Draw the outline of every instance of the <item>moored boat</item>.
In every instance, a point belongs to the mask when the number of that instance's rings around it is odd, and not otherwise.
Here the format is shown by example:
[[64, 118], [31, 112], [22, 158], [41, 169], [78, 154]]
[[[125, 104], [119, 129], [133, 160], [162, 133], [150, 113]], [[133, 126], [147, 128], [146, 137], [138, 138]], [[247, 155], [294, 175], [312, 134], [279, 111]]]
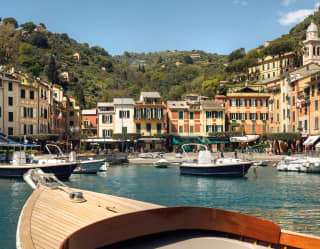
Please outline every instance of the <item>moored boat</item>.
[[165, 159], [162, 158], [158, 160], [159, 161], [154, 162], [154, 166], [157, 168], [167, 168], [169, 164], [169, 162]]
[[[18, 223], [16, 240], [18, 249], [47, 248], [74, 249], [97, 248], [193, 248], [245, 249], [280, 248], [296, 249], [303, 248], [313, 249], [320, 248], [320, 238], [313, 236], [284, 231], [275, 223], [247, 215], [219, 209], [200, 207], [166, 207], [119, 197], [97, 193], [89, 191], [69, 188], [59, 181], [55, 181], [54, 176], [36, 172], [28, 174], [29, 179], [36, 188], [25, 204], [21, 212]], [[178, 232], [184, 236], [176, 236]]]
[[299, 157], [286, 157], [277, 163], [276, 167], [278, 171], [291, 171], [295, 172], [314, 173], [320, 173], [320, 160], [319, 158]]
[[52, 173], [60, 179], [68, 179], [72, 173], [74, 169], [78, 166], [78, 162], [70, 161], [68, 160], [50, 159], [30, 160], [32, 161], [27, 162], [28, 160], [25, 152], [21, 151], [14, 151], [13, 154], [13, 159], [11, 163], [7, 163], [0, 164], [0, 177], [11, 178], [22, 178], [27, 171], [31, 169], [37, 169], [37, 168], [42, 170], [46, 173]]
[[105, 159], [91, 159], [93, 158], [86, 160], [80, 160], [80, 165], [74, 169], [73, 173], [78, 174], [96, 174], [100, 169], [103, 165], [105, 161]]
[[[201, 144], [195, 145], [199, 147], [205, 148], [205, 150], [200, 150], [198, 156], [198, 160], [192, 160], [188, 159], [182, 163], [181, 162], [180, 169], [180, 174], [199, 175], [207, 176], [228, 177], [242, 177], [246, 175], [250, 167], [252, 166], [253, 162], [236, 158], [224, 158], [224, 157], [213, 160], [212, 159], [211, 153], [206, 146]], [[182, 146], [185, 155], [187, 155], [184, 150], [184, 146], [189, 146], [195, 144], [186, 144]]]

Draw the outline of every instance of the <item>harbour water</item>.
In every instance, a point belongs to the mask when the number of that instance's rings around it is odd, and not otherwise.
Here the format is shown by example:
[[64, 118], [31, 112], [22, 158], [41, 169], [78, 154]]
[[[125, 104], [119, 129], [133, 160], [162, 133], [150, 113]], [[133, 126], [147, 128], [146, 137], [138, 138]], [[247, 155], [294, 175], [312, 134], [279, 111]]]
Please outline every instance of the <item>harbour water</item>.
[[[257, 168], [256, 173], [251, 169], [246, 178], [228, 179], [179, 175], [179, 167], [170, 167], [166, 169], [158, 169], [148, 166], [114, 166], [109, 168], [107, 175], [72, 175], [67, 184], [72, 187], [85, 189], [120, 196], [167, 206], [178, 206], [182, 205], [211, 207], [232, 210], [270, 220], [280, 225], [283, 229], [316, 235], [320, 236], [320, 175], [291, 172], [278, 172], [272, 166]], [[0, 179], [0, 249], [15, 249], [15, 237], [16, 227], [21, 209], [32, 191], [28, 185], [21, 180]]]

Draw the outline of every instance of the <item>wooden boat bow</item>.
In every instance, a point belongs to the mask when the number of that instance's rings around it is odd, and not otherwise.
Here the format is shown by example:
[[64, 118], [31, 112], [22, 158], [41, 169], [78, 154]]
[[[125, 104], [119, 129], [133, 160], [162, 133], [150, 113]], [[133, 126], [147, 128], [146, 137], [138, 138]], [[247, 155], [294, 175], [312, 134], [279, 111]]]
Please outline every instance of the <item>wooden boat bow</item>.
[[45, 186], [41, 186], [33, 192], [27, 201], [20, 216], [17, 232], [17, 248], [21, 249], [44, 248], [77, 249], [98, 248], [138, 237], [172, 231], [196, 230], [217, 232], [222, 236], [265, 246], [273, 248], [304, 248], [313, 249], [320, 248], [320, 239], [316, 237], [282, 231], [277, 224], [251, 216], [223, 210], [203, 207], [166, 207], [89, 191], [74, 189], [70, 190], [83, 192], [86, 202], [71, 202], [68, 193], [64, 187], [52, 188]]

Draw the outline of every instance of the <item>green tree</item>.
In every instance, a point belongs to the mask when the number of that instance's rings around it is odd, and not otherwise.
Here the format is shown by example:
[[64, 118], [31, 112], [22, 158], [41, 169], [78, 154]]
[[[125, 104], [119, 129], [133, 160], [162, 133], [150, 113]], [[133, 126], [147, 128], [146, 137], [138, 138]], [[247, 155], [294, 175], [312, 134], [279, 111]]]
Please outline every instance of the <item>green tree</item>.
[[204, 94], [206, 96], [213, 97], [218, 93], [219, 89], [219, 79], [213, 79], [211, 80], [207, 80], [202, 83], [202, 87], [201, 88], [202, 94]]
[[245, 50], [244, 48], [240, 48], [230, 53], [228, 57], [228, 61], [231, 62], [235, 60], [241, 59], [241, 58], [245, 57], [246, 53], [245, 54]]
[[21, 43], [19, 47], [19, 54], [22, 55], [32, 55], [32, 46], [30, 44], [26, 43]]
[[15, 18], [11, 17], [7, 17], [9, 18], [5, 18], [4, 17], [3, 22], [5, 25], [10, 24], [14, 26], [16, 28], [18, 28], [18, 23]]
[[17, 52], [19, 45], [19, 35], [18, 33], [12, 25], [0, 25], [0, 64], [6, 64], [14, 62], [16, 58]]
[[163, 61], [162, 57], [160, 55], [157, 62], [157, 64], [161, 64]]
[[25, 23], [20, 25], [21, 28], [22, 26], [22, 30], [28, 32], [28, 33], [32, 33], [32, 32], [37, 26], [32, 22], [27, 22]]
[[39, 26], [44, 27], [42, 28], [46, 29], [46, 25], [44, 23], [40, 23]]
[[58, 75], [57, 67], [56, 64], [54, 56], [51, 56], [50, 59], [48, 66], [46, 68], [45, 72], [47, 76], [49, 81], [53, 83], [54, 83], [54, 84], [59, 82]]
[[30, 43], [35, 46], [41, 48], [49, 48], [48, 38], [47, 37], [44, 33], [40, 32], [33, 32], [30, 37]]
[[20, 55], [18, 59], [18, 63], [23, 67], [27, 70], [25, 71], [32, 73], [33, 76], [37, 77], [39, 76], [42, 69], [41, 68], [40, 64], [30, 55]]
[[185, 57], [184, 55], [184, 59], [183, 57], [185, 63], [188, 64], [193, 64], [193, 61], [191, 57], [187, 55]]
[[74, 94], [75, 98], [79, 101], [80, 107], [82, 109], [84, 108], [86, 104], [85, 99], [83, 87], [82, 88], [83, 83], [79, 83], [81, 84], [77, 84], [74, 90]]

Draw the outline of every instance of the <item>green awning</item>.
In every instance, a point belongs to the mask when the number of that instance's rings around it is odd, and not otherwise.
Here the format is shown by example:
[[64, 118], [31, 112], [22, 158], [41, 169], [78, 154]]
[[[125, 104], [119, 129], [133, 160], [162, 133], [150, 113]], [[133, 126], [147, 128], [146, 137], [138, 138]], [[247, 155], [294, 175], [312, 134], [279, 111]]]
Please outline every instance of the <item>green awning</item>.
[[231, 142], [228, 140], [219, 140], [219, 138], [215, 137], [207, 137], [205, 140], [207, 144], [227, 144]]
[[196, 136], [177, 136], [172, 138], [174, 139], [172, 140], [174, 145], [178, 145], [191, 144], [204, 144], [204, 142], [200, 137]]

